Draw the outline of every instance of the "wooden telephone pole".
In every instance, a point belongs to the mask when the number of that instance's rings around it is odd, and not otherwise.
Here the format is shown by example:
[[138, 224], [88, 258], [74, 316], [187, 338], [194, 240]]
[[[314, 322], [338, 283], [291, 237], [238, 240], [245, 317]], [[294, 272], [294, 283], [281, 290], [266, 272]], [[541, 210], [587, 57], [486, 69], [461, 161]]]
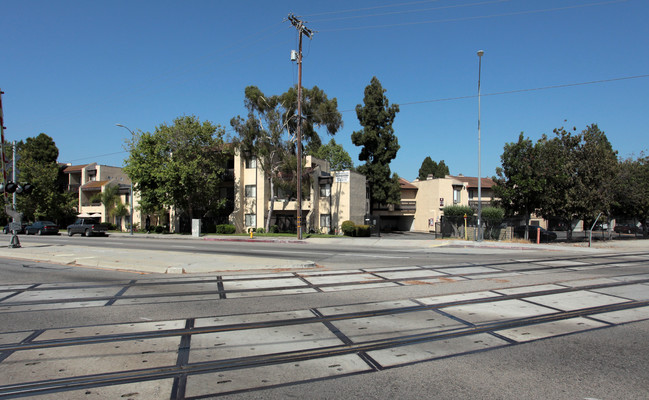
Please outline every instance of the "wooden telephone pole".
[[313, 33], [311, 30], [304, 26], [304, 23], [292, 14], [288, 14], [288, 19], [298, 31], [299, 41], [299, 48], [296, 61], [298, 65], [298, 86], [297, 125], [297, 239], [302, 240], [302, 131], [302, 115], [301, 111], [302, 95], [302, 87], [301, 83], [302, 79], [302, 36], [304, 35], [310, 38]]

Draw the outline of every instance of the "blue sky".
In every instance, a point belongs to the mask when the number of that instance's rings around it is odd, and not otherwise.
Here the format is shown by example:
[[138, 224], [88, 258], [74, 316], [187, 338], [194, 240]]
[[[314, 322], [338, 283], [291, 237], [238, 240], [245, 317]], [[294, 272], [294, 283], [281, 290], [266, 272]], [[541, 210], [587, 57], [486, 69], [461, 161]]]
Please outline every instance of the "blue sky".
[[297, 32], [285, 19], [290, 12], [301, 17], [316, 34], [304, 43], [303, 86], [318, 86], [337, 100], [345, 125], [335, 136], [358, 166], [359, 148], [350, 143], [351, 132], [360, 129], [354, 108], [363, 101], [363, 91], [374, 75], [380, 80], [390, 101], [401, 106], [393, 126], [401, 147], [390, 169], [408, 180], [414, 180], [425, 157], [445, 161], [452, 174], [478, 175], [477, 93], [478, 67], [477, 50], [482, 49], [482, 176], [494, 176], [505, 143], [515, 141], [521, 131], [534, 140], [560, 126], [583, 128], [597, 122], [621, 157], [637, 156], [649, 148], [647, 116], [649, 109], [649, 1], [533, 0], [341, 1], [137, 1], [70, 1], [0, 0], [0, 77], [7, 141], [22, 140], [44, 132], [55, 140], [60, 152], [59, 161], [80, 164], [95, 162], [122, 167], [126, 155], [123, 142], [131, 135], [116, 122], [135, 130], [152, 131], [161, 123], [171, 123], [177, 116], [192, 115], [224, 126], [231, 135], [230, 118], [245, 114], [243, 99], [245, 86], [255, 85], [268, 95], [282, 93], [297, 82], [297, 66], [290, 61], [290, 51], [297, 48]]

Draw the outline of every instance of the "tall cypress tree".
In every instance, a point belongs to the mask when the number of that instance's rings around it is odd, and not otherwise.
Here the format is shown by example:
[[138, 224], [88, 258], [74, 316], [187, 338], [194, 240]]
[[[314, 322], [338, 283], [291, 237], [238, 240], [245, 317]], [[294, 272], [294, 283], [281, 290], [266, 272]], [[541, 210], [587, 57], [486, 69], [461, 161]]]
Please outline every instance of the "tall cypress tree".
[[373, 77], [370, 84], [365, 88], [364, 97], [364, 105], [356, 105], [356, 112], [360, 124], [363, 128], [359, 131], [353, 132], [351, 138], [354, 145], [362, 147], [359, 157], [359, 161], [366, 161], [363, 165], [359, 166], [358, 171], [366, 176], [370, 191], [370, 210], [374, 209], [375, 205], [382, 204], [398, 204], [400, 200], [399, 195], [398, 179], [392, 179], [389, 164], [395, 158], [400, 147], [392, 125], [399, 108], [396, 104], [390, 105], [388, 99], [384, 94], [385, 90], [377, 78]]

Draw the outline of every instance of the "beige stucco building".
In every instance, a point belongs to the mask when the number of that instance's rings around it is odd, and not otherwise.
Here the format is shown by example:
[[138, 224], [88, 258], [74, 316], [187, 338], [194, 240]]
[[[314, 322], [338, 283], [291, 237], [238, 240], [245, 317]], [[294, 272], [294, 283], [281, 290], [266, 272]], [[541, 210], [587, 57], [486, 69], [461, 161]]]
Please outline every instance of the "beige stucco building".
[[[426, 180], [417, 180], [410, 182], [404, 179], [400, 179], [401, 193], [401, 201], [399, 205], [379, 207], [373, 214], [381, 216], [381, 224], [383, 228], [390, 228], [405, 231], [430, 232], [435, 230], [435, 224], [440, 222], [443, 212], [443, 207], [451, 205], [459, 205], [470, 206], [477, 209], [478, 201], [478, 181], [477, 177], [453, 176], [449, 175], [443, 178], [436, 178], [430, 177]], [[490, 206], [494, 197], [493, 188], [494, 182], [488, 178], [482, 178], [481, 185], [481, 193], [482, 207]]]
[[[309, 178], [304, 180], [302, 185], [307, 185], [309, 194], [302, 199], [302, 232], [318, 232], [323, 233], [340, 232], [342, 221], [350, 220], [357, 224], [363, 224], [365, 215], [369, 212], [369, 202], [366, 195], [366, 180], [364, 176], [352, 171], [331, 171], [329, 162], [308, 155], [302, 168]], [[277, 225], [280, 231], [294, 231], [297, 225], [297, 200], [284, 194], [275, 184], [271, 201], [271, 182], [254, 156], [246, 157], [236, 154], [234, 162], [234, 209], [230, 219], [239, 232], [266, 227], [266, 219], [270, 216], [270, 226]]]
[[[78, 194], [78, 203], [77, 210], [79, 215], [87, 215], [98, 218], [103, 222], [115, 223], [123, 230], [129, 229], [131, 222], [130, 208], [131, 196], [131, 181], [120, 167], [116, 167], [93, 163], [84, 165], [68, 165], [63, 172], [68, 175], [68, 191]], [[128, 206], [129, 212], [124, 218], [112, 217], [104, 205], [96, 200], [96, 196], [105, 191], [107, 186], [118, 185], [119, 201]], [[138, 199], [136, 195], [133, 199], [133, 215], [136, 226], [143, 226], [142, 216], [138, 209]]]

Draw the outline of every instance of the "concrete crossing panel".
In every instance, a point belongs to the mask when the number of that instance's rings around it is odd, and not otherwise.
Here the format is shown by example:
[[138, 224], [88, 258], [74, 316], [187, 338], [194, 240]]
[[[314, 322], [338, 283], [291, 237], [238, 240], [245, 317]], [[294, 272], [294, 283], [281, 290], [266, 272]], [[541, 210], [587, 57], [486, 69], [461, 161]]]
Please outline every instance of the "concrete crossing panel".
[[374, 273], [377, 275], [386, 279], [400, 279], [423, 278], [427, 278], [447, 275], [440, 272], [429, 270], [415, 270], [413, 271], [406, 271], [390, 272]]
[[214, 395], [230, 392], [286, 384], [315, 379], [332, 377], [372, 370], [358, 355], [339, 356], [273, 365], [256, 367], [242, 370], [227, 371], [188, 376], [186, 396], [191, 397]]
[[335, 292], [339, 291], [362, 290], [366, 290], [371, 289], [391, 287], [395, 287], [400, 286], [396, 283], [390, 282], [381, 282], [377, 283], [370, 283], [353, 285], [329, 286], [319, 288], [323, 292]]
[[175, 337], [162, 338], [84, 345], [45, 348], [39, 349], [16, 351], [2, 362], [3, 372], [0, 376], [0, 385], [9, 385], [24, 382], [26, 377], [36, 377], [40, 380], [56, 379], [121, 371], [133, 369], [162, 367], [175, 365], [180, 338]]
[[613, 287], [597, 289], [593, 289], [594, 292], [616, 296], [625, 298], [633, 300], [642, 301], [649, 300], [649, 285], [643, 284], [633, 284], [629, 285]]
[[199, 334], [192, 335], [189, 362], [194, 363], [234, 358], [318, 348], [328, 346], [339, 345], [343, 343], [325, 325], [318, 323], [305, 324], [222, 332]]
[[451, 295], [447, 295], [424, 298], [417, 299], [420, 303], [427, 305], [431, 305], [449, 303], [471, 300], [492, 298], [501, 296], [500, 294], [489, 291], [481, 291], [483, 292], [463, 293], [455, 294]]
[[625, 323], [645, 320], [649, 319], [649, 306], [641, 307], [622, 310], [604, 313], [590, 315], [594, 318], [614, 324], [620, 324]]
[[50, 340], [65, 339], [88, 337], [93, 337], [107, 335], [116, 335], [143, 332], [172, 330], [185, 328], [185, 320], [176, 320], [174, 321], [165, 321], [147, 322], [123, 324], [109, 325], [103, 325], [80, 327], [75, 327], [63, 329], [53, 329], [45, 331], [34, 340], [34, 342]]
[[197, 328], [211, 326], [217, 326], [243, 324], [258, 323], [283, 320], [290, 320], [316, 317], [313, 313], [307, 310], [299, 310], [295, 311], [264, 313], [234, 315], [204, 318], [196, 318], [194, 325]]
[[360, 318], [340, 320], [332, 322], [343, 334], [355, 343], [361, 343], [369, 341], [396, 338], [404, 336], [422, 334], [440, 331], [465, 328], [467, 326], [452, 319], [430, 310], [422, 311]]
[[568, 319], [555, 321], [544, 323], [531, 325], [505, 330], [501, 330], [494, 332], [518, 342], [524, 342], [573, 333], [608, 326], [607, 324], [595, 321], [587, 318], [578, 317]]
[[395, 300], [393, 301], [389, 301], [370, 303], [366, 303], [347, 305], [328, 307], [318, 308], [318, 311], [325, 316], [330, 316], [353, 313], [369, 313], [379, 311], [412, 307], [419, 307], [417, 303], [410, 300]]
[[29, 399], [34, 400], [51, 400], [56, 397], [67, 400], [81, 400], [130, 399], [134, 400], [143, 399], [166, 399], [170, 397], [173, 385], [173, 379], [165, 379], [163, 380], [145, 381], [135, 383], [91, 388], [64, 392], [62, 395], [56, 395], [50, 394], [38, 396], [30, 396]]
[[552, 309], [529, 303], [521, 300], [511, 299], [512, 300], [495, 301], [486, 303], [470, 304], [461, 305], [442, 308], [441, 310], [462, 320], [475, 324], [481, 324], [497, 322], [502, 322], [515, 319], [531, 317], [556, 313], [557, 311]]
[[628, 300], [602, 294], [582, 290], [573, 292], [537, 296], [526, 298], [528, 300], [537, 304], [543, 305], [565, 311], [579, 310], [579, 309], [602, 306], [627, 302]]
[[387, 367], [396, 366], [420, 361], [431, 360], [443, 357], [477, 351], [506, 345], [509, 343], [504, 340], [497, 338], [492, 335], [484, 333], [453, 338], [420, 343], [392, 348], [367, 352], [368, 354], [382, 366]]
[[362, 283], [382, 281], [384, 280], [374, 275], [364, 273], [362, 274], [339, 275], [333, 276], [305, 276], [304, 279], [314, 285], [327, 285], [345, 283]]

